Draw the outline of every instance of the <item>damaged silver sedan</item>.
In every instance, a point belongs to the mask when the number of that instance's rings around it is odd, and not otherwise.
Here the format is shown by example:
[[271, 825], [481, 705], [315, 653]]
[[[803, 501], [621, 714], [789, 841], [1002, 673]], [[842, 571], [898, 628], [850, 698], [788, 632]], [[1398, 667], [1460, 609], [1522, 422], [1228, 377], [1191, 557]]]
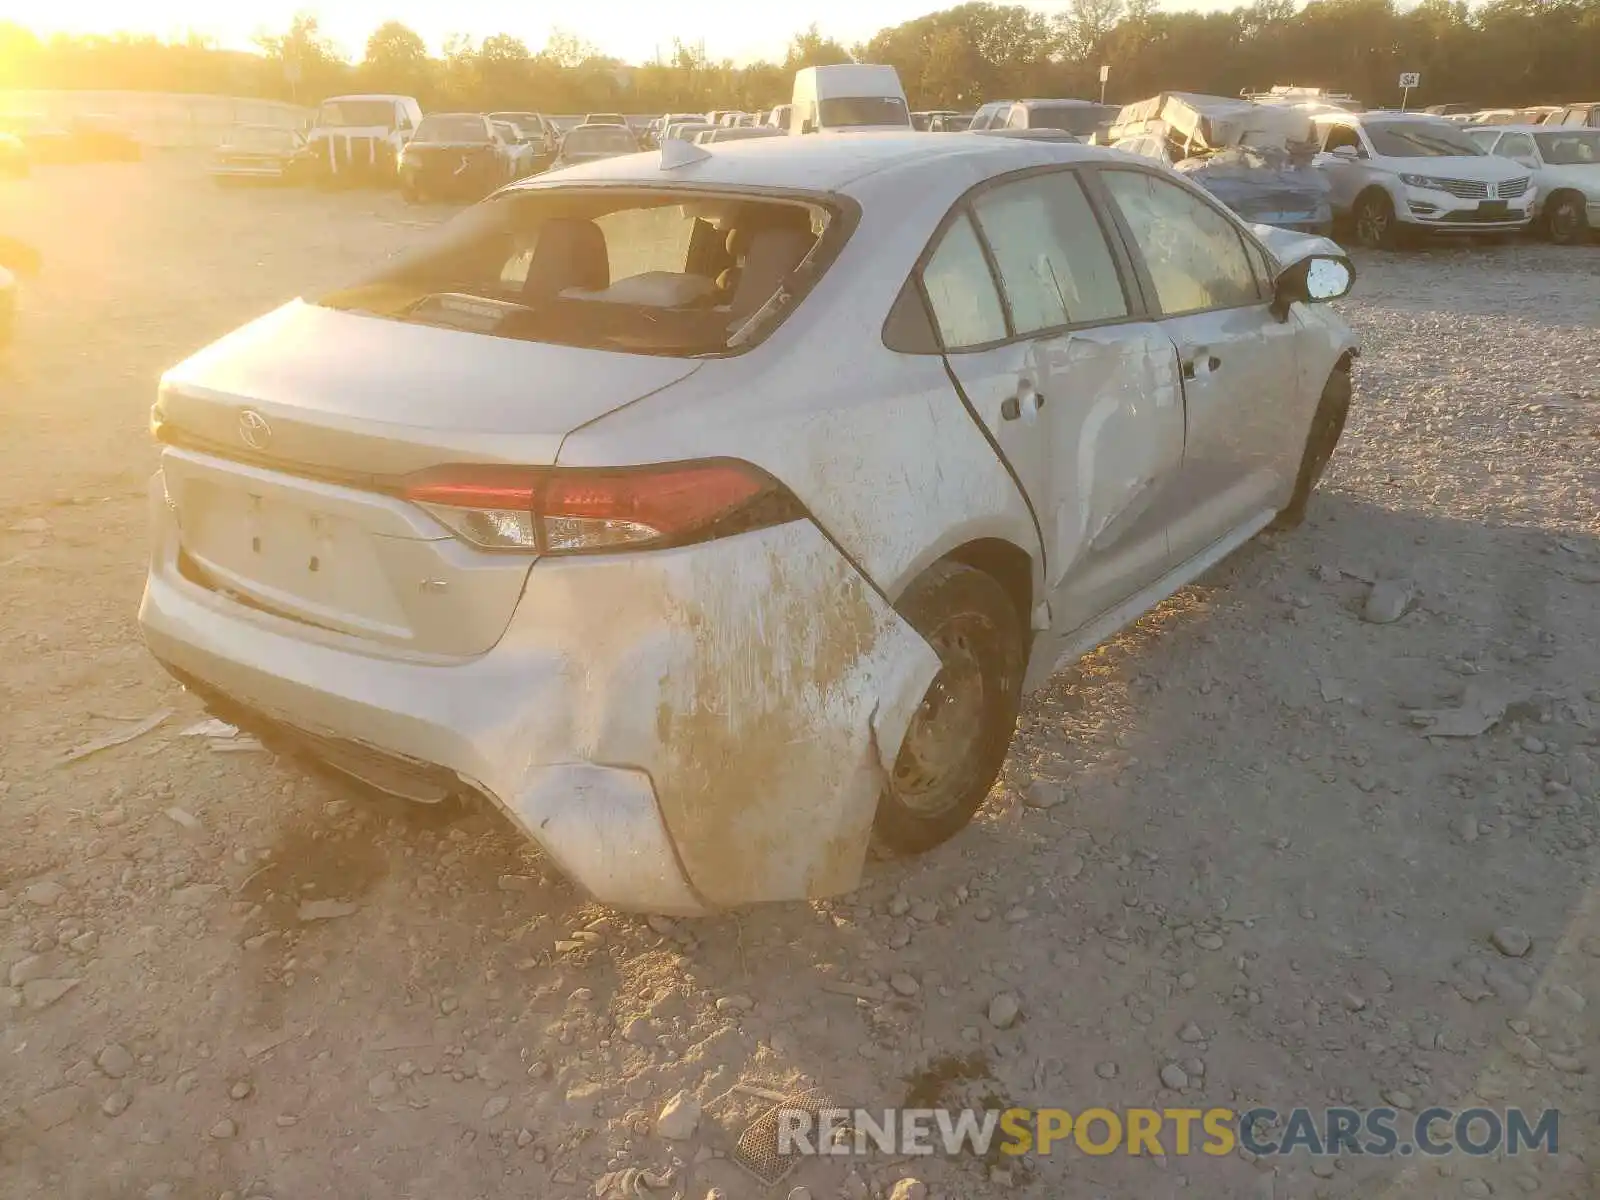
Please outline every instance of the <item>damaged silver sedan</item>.
[[1320, 302], [1347, 292], [1353, 271], [1332, 243], [1249, 227], [1173, 173], [1090, 147], [969, 135], [764, 139], [613, 159], [514, 184], [444, 227], [431, 243], [332, 294], [284, 305], [167, 372], [151, 420], [163, 457], [150, 491], [155, 537], [139, 622], [157, 658], [226, 718], [286, 741], [383, 790], [425, 801], [467, 789], [488, 797], [592, 896], [622, 908], [678, 914], [840, 893], [857, 885], [870, 838], [905, 854], [939, 845], [968, 823], [1000, 771], [1023, 693], [1271, 524], [1295, 524], [1335, 445], [1349, 405], [1352, 335]]

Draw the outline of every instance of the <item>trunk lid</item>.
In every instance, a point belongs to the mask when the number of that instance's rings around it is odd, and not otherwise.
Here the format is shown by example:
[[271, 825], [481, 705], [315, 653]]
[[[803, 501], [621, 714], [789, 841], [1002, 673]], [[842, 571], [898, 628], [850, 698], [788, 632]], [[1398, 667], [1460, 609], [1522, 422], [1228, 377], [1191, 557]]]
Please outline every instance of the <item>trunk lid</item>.
[[490, 649], [509, 624], [534, 556], [481, 552], [454, 538], [426, 512], [386, 491], [396, 476], [444, 463], [552, 464], [568, 431], [686, 377], [700, 365], [696, 360], [629, 355], [498, 338], [321, 308], [297, 301], [239, 330], [170, 371], [163, 379], [159, 403], [165, 485], [178, 525], [183, 569], [191, 580], [250, 607], [397, 650], [432, 656], [467, 657]]
[[[393, 476], [439, 464], [464, 462], [550, 465], [567, 432], [689, 376], [700, 360], [621, 353], [489, 336], [293, 302], [241, 328], [166, 373], [158, 400], [164, 426], [225, 456], [354, 476]], [[247, 409], [267, 425], [248, 440], [240, 421]]]

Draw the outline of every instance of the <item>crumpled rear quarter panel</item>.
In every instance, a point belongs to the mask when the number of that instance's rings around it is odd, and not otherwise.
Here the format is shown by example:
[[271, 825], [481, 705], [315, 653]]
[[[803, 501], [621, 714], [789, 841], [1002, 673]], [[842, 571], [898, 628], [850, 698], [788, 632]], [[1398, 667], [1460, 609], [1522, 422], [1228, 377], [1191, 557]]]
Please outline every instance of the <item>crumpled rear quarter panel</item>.
[[[646, 770], [685, 872], [700, 895], [713, 906], [823, 896], [848, 890], [857, 884], [886, 767], [939, 664], [937, 656], [809, 521], [793, 523], [675, 551], [539, 562], [534, 568], [512, 629], [559, 631], [571, 684], [568, 714], [532, 713], [518, 743], [526, 747], [522, 768], [570, 759]], [[513, 769], [499, 790], [509, 809], [518, 812]]]

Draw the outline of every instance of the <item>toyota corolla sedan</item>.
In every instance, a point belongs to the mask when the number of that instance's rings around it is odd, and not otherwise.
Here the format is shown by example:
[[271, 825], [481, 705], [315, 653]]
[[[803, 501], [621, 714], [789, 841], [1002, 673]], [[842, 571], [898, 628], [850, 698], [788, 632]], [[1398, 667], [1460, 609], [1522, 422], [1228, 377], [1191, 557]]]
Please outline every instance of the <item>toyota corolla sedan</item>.
[[857, 885], [870, 839], [903, 854], [936, 846], [964, 828], [998, 776], [1023, 694], [1268, 527], [1298, 523], [1339, 436], [1351, 399], [1352, 333], [1324, 305], [1350, 289], [1353, 268], [1332, 242], [1247, 225], [1171, 171], [1091, 146], [958, 134], [936, 139], [910, 133], [867, 137], [771, 138], [614, 158], [512, 185], [461, 215], [423, 246], [332, 292], [287, 303], [166, 372], [151, 417], [163, 454], [150, 491], [155, 540], [139, 619], [150, 650], [219, 714], [387, 791], [425, 801], [460, 791], [485, 795], [594, 898], [625, 909], [684, 914], [840, 893]]

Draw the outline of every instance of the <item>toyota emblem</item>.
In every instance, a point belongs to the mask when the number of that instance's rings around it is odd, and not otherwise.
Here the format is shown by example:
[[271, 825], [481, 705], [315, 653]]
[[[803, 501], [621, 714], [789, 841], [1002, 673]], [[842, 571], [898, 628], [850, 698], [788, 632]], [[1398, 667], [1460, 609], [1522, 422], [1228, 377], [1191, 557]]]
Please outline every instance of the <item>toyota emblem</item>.
[[271, 439], [271, 428], [265, 418], [259, 413], [253, 410], [244, 410], [239, 416], [239, 428], [240, 436], [247, 446], [257, 450], [264, 450]]

